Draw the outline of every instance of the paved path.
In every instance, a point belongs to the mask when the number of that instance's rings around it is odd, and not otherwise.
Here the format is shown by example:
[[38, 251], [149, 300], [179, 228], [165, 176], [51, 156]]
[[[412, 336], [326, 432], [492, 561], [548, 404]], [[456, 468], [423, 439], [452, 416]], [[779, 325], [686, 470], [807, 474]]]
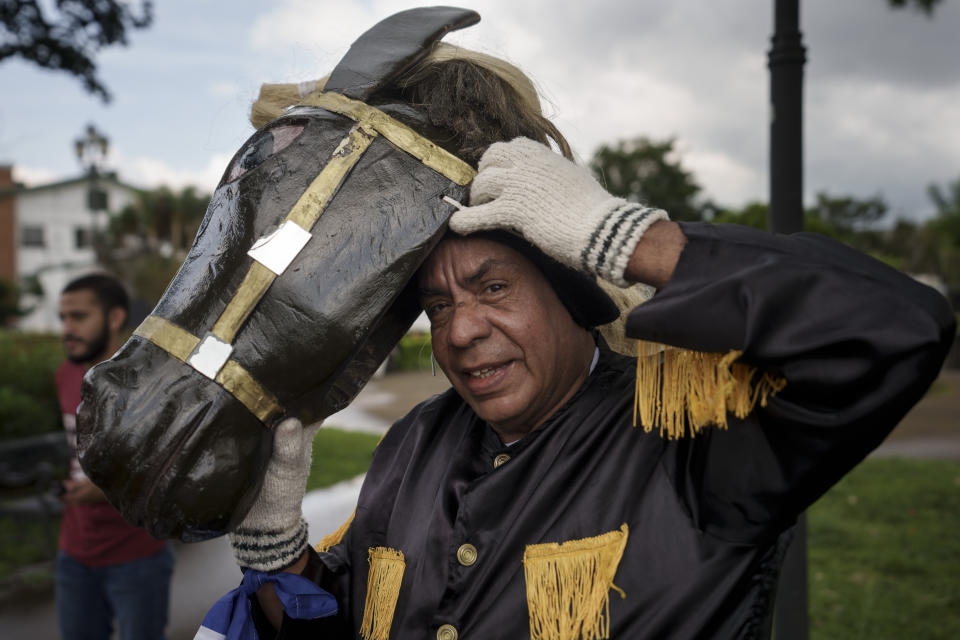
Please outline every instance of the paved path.
[[[177, 557], [171, 592], [171, 619], [168, 629], [168, 640], [190, 640], [207, 610], [217, 599], [239, 583], [239, 571], [235, 567], [225, 537], [201, 543], [176, 545]], [[914, 409], [874, 455], [960, 459], [960, 370], [942, 374], [940, 386]], [[394, 374], [372, 381], [350, 407], [329, 419], [328, 423], [345, 429], [381, 432], [395, 419], [404, 414], [422, 399], [444, 390], [448, 385], [441, 373], [434, 377], [428, 372]], [[350, 515], [359, 493], [362, 476], [325, 490], [309, 493], [304, 502], [304, 513], [310, 525], [311, 539], [318, 540], [326, 533], [333, 530]], [[32, 640], [55, 640], [57, 636], [55, 615], [52, 600], [41, 600], [33, 606], [0, 613], [0, 638], [28, 638]]]
[[943, 370], [940, 376], [929, 394], [909, 412], [887, 439], [872, 455], [879, 457], [894, 457], [948, 459], [960, 460], [960, 370]]

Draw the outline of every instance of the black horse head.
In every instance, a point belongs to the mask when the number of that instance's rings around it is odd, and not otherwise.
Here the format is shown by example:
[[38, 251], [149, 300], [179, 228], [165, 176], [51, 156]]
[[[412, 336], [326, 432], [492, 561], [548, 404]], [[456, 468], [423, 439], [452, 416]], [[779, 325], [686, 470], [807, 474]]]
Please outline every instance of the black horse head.
[[406, 11], [384, 20], [358, 39], [328, 79], [324, 92], [312, 92], [297, 106], [256, 132], [235, 155], [212, 199], [190, 253], [154, 311], [113, 358], [91, 370], [84, 381], [78, 427], [81, 464], [129, 522], [147, 528], [154, 536], [199, 539], [221, 534], [238, 524], [257, 495], [272, 446], [272, 428], [283, 416], [297, 416], [306, 422], [325, 418], [348, 404], [420, 312], [409, 285], [413, 274], [441, 236], [454, 206], [447, 200], [463, 200], [474, 170], [435, 142], [449, 137], [430, 127], [415, 106], [398, 102], [367, 104], [377, 89], [420, 60], [446, 32], [476, 23], [480, 16], [469, 10], [437, 7]]

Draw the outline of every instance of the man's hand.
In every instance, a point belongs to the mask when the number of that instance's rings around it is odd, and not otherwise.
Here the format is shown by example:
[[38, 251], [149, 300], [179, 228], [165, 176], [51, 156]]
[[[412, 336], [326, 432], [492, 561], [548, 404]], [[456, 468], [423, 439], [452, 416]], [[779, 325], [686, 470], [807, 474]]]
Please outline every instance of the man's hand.
[[263, 486], [254, 504], [243, 521], [229, 536], [235, 559], [240, 566], [267, 572], [288, 568], [301, 559], [308, 545], [307, 525], [302, 515], [302, 503], [310, 468], [313, 439], [321, 423], [303, 427], [297, 418], [288, 418], [275, 427], [273, 452], [265, 474]]
[[86, 478], [78, 479], [69, 478], [61, 482], [65, 492], [60, 497], [63, 502], [69, 504], [87, 503], [106, 502], [106, 497], [103, 491]]
[[571, 267], [603, 278], [620, 286], [629, 286], [624, 274], [635, 248], [647, 229], [655, 222], [668, 219], [667, 212], [610, 196], [586, 169], [578, 166], [541, 144], [525, 138], [518, 138], [510, 142], [493, 144], [481, 158], [478, 174], [471, 185], [471, 205], [453, 214], [449, 228], [457, 233], [468, 234], [487, 229], [504, 229], [516, 232], [558, 261]]

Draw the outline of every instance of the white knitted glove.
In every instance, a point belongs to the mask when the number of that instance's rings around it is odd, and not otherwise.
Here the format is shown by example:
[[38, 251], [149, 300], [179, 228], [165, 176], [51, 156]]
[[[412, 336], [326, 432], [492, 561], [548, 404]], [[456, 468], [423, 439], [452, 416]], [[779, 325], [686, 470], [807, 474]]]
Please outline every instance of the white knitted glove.
[[514, 231], [555, 259], [568, 266], [603, 278], [622, 287], [631, 285], [623, 276], [631, 255], [644, 232], [655, 221], [669, 219], [666, 212], [611, 196], [592, 176], [587, 169], [577, 166], [546, 146], [526, 138], [518, 138], [506, 143], [495, 143], [482, 155], [478, 173], [471, 186], [471, 205], [454, 213], [450, 220], [450, 229], [463, 236], [480, 230], [503, 229]]
[[292, 565], [302, 554], [308, 545], [307, 524], [302, 515], [302, 503], [311, 464], [313, 439], [320, 426], [320, 422], [305, 427], [295, 418], [287, 418], [275, 427], [273, 452], [267, 467], [262, 488], [252, 507], [242, 522], [229, 536], [235, 559], [240, 566], [267, 572], [279, 570]]

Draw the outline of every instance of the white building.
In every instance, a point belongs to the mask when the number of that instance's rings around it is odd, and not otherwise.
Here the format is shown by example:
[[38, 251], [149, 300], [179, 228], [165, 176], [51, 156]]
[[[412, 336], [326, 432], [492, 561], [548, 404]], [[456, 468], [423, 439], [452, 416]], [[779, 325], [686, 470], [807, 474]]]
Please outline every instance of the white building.
[[85, 177], [44, 185], [25, 187], [12, 182], [12, 167], [0, 167], [0, 278], [21, 284], [35, 277], [44, 290], [41, 297], [27, 296], [21, 300], [21, 306], [35, 308], [17, 322], [17, 327], [24, 330], [54, 332], [59, 331], [58, 302], [60, 291], [73, 278], [99, 270], [91, 241], [93, 232], [106, 228], [108, 215], [134, 203], [138, 190], [117, 180], [115, 175], [107, 174], [97, 178], [97, 187], [107, 195], [107, 210], [94, 213], [87, 204], [91, 181]]

